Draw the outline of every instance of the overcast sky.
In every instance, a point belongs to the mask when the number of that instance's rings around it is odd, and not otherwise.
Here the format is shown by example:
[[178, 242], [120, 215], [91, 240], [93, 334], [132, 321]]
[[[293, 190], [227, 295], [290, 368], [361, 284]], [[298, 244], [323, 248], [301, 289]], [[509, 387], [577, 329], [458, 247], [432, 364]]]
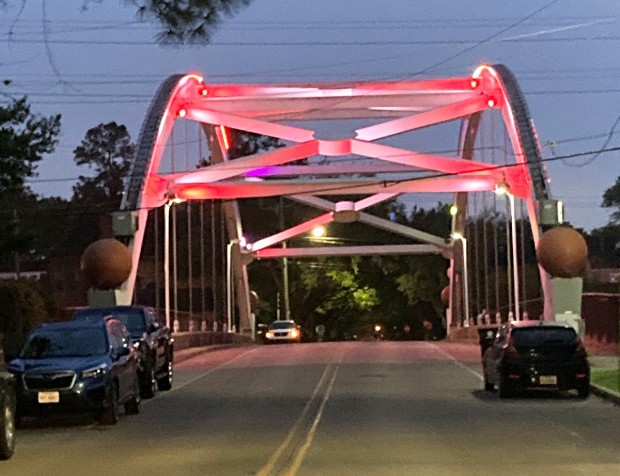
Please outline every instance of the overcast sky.
[[[0, 83], [0, 92], [28, 96], [34, 111], [43, 114], [62, 113], [62, 134], [57, 152], [40, 163], [38, 179], [29, 183], [38, 194], [69, 196], [78, 175], [88, 173], [73, 166], [72, 152], [89, 128], [112, 120], [126, 125], [136, 141], [144, 116], [157, 87], [169, 74], [196, 71], [203, 73], [207, 82], [265, 83], [384, 79], [423, 77], [467, 76], [482, 62], [506, 64], [515, 73], [526, 96], [546, 158], [620, 146], [620, 125], [609, 135], [620, 114], [620, 2], [607, 0], [508, 1], [326, 0], [257, 0], [223, 25], [209, 46], [159, 47], [155, 40], [157, 25], [136, 22], [134, 10], [119, 0], [91, 1], [83, 12], [83, 0], [27, 0], [20, 15], [21, 0], [9, 0], [9, 7], [0, 11], [0, 80], [12, 80], [9, 86]], [[608, 223], [609, 211], [600, 208], [602, 194], [620, 175], [619, 152], [548, 162], [553, 197], [565, 201], [568, 221], [588, 230]], [[422, 75], [416, 73], [455, 55], [450, 61]], [[489, 42], [479, 43], [504, 30], [508, 30]], [[538, 14], [509, 28], [550, 3]], [[430, 207], [439, 200], [424, 198]], [[468, 52], [458, 53], [479, 44]]]

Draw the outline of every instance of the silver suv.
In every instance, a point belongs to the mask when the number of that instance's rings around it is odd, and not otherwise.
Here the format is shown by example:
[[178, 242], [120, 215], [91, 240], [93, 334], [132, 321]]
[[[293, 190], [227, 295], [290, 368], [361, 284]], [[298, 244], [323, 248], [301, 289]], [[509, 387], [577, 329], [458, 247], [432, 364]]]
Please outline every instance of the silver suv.
[[267, 343], [282, 342], [301, 342], [301, 331], [299, 326], [292, 320], [278, 320], [271, 323], [268, 328], [265, 337]]

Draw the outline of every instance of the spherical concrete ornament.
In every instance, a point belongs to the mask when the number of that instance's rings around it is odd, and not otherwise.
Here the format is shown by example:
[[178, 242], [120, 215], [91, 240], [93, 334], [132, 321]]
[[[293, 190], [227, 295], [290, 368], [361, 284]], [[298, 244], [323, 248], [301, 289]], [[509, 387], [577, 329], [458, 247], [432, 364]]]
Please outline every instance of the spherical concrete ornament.
[[334, 221], [340, 223], [350, 223], [358, 220], [359, 216], [359, 212], [355, 210], [355, 203], [347, 201], [343, 201], [335, 203], [335, 208], [333, 213]]
[[112, 289], [117, 288], [129, 277], [132, 266], [132, 258], [131, 253], [127, 247], [119, 241], [114, 239], [102, 239], [94, 242], [86, 248], [81, 258], [81, 269], [89, 285], [97, 289]]
[[581, 276], [585, 274], [587, 263], [588, 250], [586, 241], [580, 233], [571, 227], [559, 226], [546, 231], [542, 236], [539, 242], [537, 253], [539, 262], [547, 272], [556, 277], [569, 278]]
[[450, 294], [450, 286], [447, 286], [442, 289], [441, 294], [440, 293], [442, 303], [447, 304], [445, 305], [449, 304]]

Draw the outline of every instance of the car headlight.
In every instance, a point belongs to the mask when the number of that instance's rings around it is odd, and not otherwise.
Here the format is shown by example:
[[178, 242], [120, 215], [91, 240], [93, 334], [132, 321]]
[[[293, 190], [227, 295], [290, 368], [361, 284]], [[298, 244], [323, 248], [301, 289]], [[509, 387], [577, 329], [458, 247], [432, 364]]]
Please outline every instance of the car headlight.
[[270, 339], [274, 336], [273, 335], [272, 333], [268, 331], [268, 332], [265, 333], [265, 337], [268, 339]]
[[298, 337], [299, 334], [297, 330], [295, 329], [294, 328], [291, 332], [291, 336], [294, 338]]
[[107, 368], [105, 365], [101, 365], [96, 367], [82, 371], [81, 375], [82, 379], [99, 378], [103, 377], [106, 373], [107, 372]]

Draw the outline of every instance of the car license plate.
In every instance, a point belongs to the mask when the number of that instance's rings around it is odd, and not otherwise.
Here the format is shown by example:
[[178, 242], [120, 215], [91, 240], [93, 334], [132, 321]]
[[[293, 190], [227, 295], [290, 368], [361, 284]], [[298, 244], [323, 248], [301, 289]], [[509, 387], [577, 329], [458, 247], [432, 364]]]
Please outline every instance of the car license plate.
[[539, 383], [542, 385], [557, 385], [557, 376], [553, 375], [541, 375], [539, 378]]
[[60, 398], [59, 396], [59, 392], [55, 391], [50, 391], [52, 392], [39, 392], [38, 395], [38, 403], [42, 404], [59, 403]]

